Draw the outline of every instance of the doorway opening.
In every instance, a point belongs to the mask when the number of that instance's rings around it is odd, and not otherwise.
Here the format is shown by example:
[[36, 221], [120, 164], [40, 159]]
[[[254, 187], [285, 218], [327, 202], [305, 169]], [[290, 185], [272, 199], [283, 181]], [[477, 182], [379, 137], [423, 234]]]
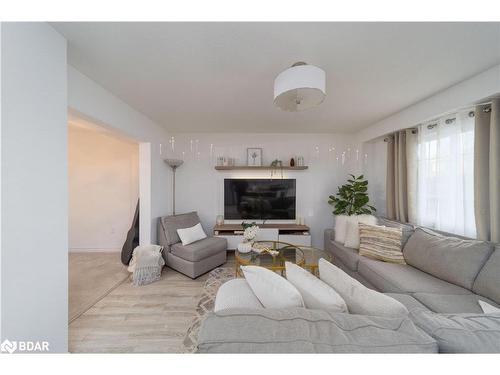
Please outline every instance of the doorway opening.
[[137, 232], [140, 169], [139, 164], [140, 143], [89, 121], [70, 114], [68, 118], [68, 158], [69, 220], [69, 325], [73, 322], [118, 286], [128, 279], [129, 273], [121, 261], [121, 252], [126, 240], [130, 241], [131, 246], [138, 241], [138, 233], [130, 238], [130, 230]]

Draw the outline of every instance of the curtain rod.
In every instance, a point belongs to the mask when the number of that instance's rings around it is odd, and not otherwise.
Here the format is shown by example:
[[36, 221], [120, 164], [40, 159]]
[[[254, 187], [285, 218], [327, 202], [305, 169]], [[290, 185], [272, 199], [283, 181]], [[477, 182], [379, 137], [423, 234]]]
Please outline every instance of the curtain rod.
[[[483, 110], [483, 112], [487, 113], [491, 112], [491, 108], [492, 100], [480, 103], [479, 103], [465, 107], [462, 107], [448, 113], [455, 113], [466, 110], [470, 110], [468, 114], [470, 118], [475, 116], [475, 111], [474, 107], [481, 106], [487, 106]], [[420, 123], [413, 127], [400, 130], [411, 130], [413, 135], [418, 132], [418, 126], [424, 125], [425, 121], [424, 123]], [[450, 124], [456, 121], [456, 117], [446, 118], [445, 123]], [[437, 121], [436, 123], [432, 123], [427, 125], [427, 129], [432, 129], [438, 125]], [[384, 142], [390, 142], [392, 135], [391, 133], [390, 135], [384, 138]], [[444, 117], [447, 115], [445, 114], [439, 117]], [[432, 122], [437, 120], [431, 120], [427, 122]]]
[[[483, 112], [487, 113], [491, 111], [491, 107], [492, 101], [489, 101], [480, 103], [471, 106], [463, 107], [455, 110], [448, 113], [449, 114], [455, 113], [467, 110], [471, 110], [468, 112], [469, 117], [474, 117], [475, 107], [480, 106], [488, 106], [484, 108], [483, 107]], [[457, 117], [452, 117], [445, 120], [445, 124], [450, 124], [457, 119], [455, 118]], [[443, 115], [439, 117], [444, 117], [448, 114], [443, 114], [445, 115]], [[437, 121], [435, 120], [431, 120], [428, 122]], [[422, 125], [424, 123], [421, 123], [416, 126]]]

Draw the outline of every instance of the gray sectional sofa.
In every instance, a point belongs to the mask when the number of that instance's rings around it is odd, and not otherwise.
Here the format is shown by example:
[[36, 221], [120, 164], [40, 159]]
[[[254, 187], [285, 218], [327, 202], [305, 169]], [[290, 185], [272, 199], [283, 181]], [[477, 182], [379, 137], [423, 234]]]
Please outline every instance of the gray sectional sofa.
[[[198, 351], [206, 353], [303, 352], [313, 353], [317, 352], [338, 353], [342, 352], [365, 353], [421, 352], [466, 353], [500, 353], [500, 312], [484, 314], [478, 302], [483, 301], [495, 307], [500, 307], [500, 244], [477, 241], [379, 218], [379, 224], [394, 227], [401, 227], [403, 234], [403, 254], [407, 265], [388, 263], [360, 256], [357, 251], [335, 241], [334, 229], [325, 230], [325, 249], [332, 253], [334, 259], [333, 263], [368, 287], [393, 297], [406, 306], [409, 312], [408, 316], [390, 318], [337, 313], [319, 310], [297, 309], [228, 309], [208, 314], [200, 329]], [[243, 297], [235, 296], [236, 302]]]
[[403, 265], [383, 262], [360, 256], [356, 249], [348, 248], [334, 240], [334, 229], [325, 230], [325, 247], [334, 257], [333, 263], [368, 287], [390, 295], [411, 308], [419, 307], [438, 313], [483, 313], [477, 301], [481, 300], [500, 308], [500, 245], [481, 241], [468, 240], [464, 238], [379, 218], [380, 225], [399, 227], [403, 229], [403, 254], [407, 264]]

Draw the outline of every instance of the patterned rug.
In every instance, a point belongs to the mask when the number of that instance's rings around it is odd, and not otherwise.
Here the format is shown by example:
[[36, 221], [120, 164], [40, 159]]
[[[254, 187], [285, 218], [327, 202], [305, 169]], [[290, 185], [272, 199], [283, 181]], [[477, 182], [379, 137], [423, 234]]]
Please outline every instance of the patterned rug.
[[197, 345], [199, 329], [205, 315], [209, 312], [213, 311], [214, 307], [215, 298], [218, 290], [221, 285], [235, 277], [234, 272], [235, 272], [234, 267], [220, 267], [211, 271], [204, 285], [202, 294], [196, 308], [195, 316], [185, 336], [183, 343], [186, 352], [191, 353], [195, 351]]

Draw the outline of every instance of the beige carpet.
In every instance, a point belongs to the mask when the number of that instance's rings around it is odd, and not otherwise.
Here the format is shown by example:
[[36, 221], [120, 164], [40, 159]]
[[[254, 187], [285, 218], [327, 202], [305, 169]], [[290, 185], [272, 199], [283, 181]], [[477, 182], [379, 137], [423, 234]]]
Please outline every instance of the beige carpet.
[[129, 277], [129, 273], [120, 261], [120, 253], [116, 252], [86, 252], [73, 252], [69, 254], [69, 321], [70, 323], [86, 311]]

